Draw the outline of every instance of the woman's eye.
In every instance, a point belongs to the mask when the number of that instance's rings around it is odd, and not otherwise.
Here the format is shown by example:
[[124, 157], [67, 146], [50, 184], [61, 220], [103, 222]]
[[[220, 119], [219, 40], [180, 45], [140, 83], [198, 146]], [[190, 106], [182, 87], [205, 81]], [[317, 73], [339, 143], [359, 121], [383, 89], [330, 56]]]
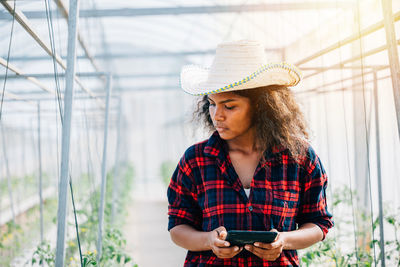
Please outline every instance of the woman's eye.
[[235, 108], [235, 106], [225, 106], [226, 109], [231, 110]]
[[216, 106], [214, 105], [216, 104], [209, 102], [209, 106]]

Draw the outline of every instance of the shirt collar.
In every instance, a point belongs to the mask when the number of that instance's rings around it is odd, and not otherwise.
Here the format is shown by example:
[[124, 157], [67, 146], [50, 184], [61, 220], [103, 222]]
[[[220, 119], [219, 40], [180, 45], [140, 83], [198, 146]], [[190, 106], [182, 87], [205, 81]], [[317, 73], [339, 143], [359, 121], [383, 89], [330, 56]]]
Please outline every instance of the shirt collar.
[[215, 131], [208, 140], [205, 146], [204, 150], [204, 154], [207, 156], [213, 157], [217, 157], [224, 152], [227, 153], [228, 151], [228, 147], [226, 141], [222, 139], [217, 131]]
[[287, 150], [284, 146], [280, 145], [275, 145], [270, 148], [269, 148], [265, 151], [264, 156], [266, 160], [272, 159], [277, 157], [278, 155]]

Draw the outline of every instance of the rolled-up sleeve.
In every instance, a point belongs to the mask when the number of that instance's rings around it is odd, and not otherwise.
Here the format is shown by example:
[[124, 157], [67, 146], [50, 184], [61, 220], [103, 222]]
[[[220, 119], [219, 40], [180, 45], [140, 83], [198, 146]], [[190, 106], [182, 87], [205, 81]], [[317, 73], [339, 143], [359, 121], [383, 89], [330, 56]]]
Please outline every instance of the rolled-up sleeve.
[[197, 202], [197, 194], [196, 185], [191, 167], [186, 161], [184, 156], [183, 156], [172, 176], [167, 193], [169, 205], [168, 208], [169, 221], [168, 226], [168, 230], [169, 230], [178, 225], [183, 224], [187, 224], [192, 226], [197, 229], [201, 229], [201, 211]]
[[333, 227], [332, 214], [328, 212], [328, 209], [326, 199], [327, 175], [319, 158], [311, 147], [308, 148], [308, 158], [306, 162], [304, 179], [302, 184], [303, 186], [301, 196], [299, 212], [296, 221], [299, 225], [306, 223], [313, 223], [320, 227], [323, 233], [323, 240], [328, 232], [329, 228]]

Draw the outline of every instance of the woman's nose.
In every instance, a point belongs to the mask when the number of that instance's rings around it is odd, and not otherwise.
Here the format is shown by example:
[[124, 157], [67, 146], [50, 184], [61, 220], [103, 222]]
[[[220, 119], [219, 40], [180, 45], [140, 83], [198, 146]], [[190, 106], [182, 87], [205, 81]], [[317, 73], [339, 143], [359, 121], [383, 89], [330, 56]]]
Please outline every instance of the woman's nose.
[[224, 119], [224, 115], [222, 109], [217, 107], [215, 109], [214, 118], [215, 120], [220, 121]]

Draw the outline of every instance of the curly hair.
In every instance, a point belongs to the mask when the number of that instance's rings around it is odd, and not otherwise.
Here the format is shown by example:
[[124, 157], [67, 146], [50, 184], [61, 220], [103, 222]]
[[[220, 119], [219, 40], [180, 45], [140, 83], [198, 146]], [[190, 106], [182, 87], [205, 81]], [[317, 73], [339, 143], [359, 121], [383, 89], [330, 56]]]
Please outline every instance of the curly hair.
[[[288, 152], [294, 157], [304, 154], [307, 142], [309, 137], [306, 122], [302, 113], [298, 105], [295, 100], [293, 93], [286, 86], [275, 85], [231, 92], [250, 99], [250, 103], [252, 108], [252, 123], [256, 128], [256, 145], [264, 151], [275, 146], [282, 146], [290, 151]], [[198, 101], [196, 110], [194, 112], [194, 119], [198, 121], [202, 121], [205, 127], [211, 131], [215, 131], [209, 111], [209, 107], [208, 96], [206, 95]]]

